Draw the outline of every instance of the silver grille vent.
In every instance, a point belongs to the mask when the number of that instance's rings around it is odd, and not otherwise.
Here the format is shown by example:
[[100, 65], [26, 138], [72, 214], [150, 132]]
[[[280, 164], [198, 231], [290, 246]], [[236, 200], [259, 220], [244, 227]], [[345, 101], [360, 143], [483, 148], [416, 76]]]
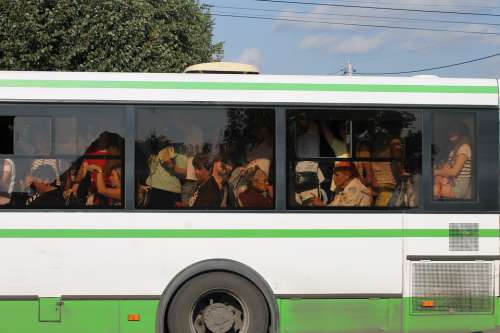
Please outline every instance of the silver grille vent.
[[492, 262], [414, 262], [412, 265], [412, 313], [493, 313], [494, 300], [493, 277], [494, 271]]
[[449, 251], [479, 251], [479, 225], [476, 223], [449, 223]]

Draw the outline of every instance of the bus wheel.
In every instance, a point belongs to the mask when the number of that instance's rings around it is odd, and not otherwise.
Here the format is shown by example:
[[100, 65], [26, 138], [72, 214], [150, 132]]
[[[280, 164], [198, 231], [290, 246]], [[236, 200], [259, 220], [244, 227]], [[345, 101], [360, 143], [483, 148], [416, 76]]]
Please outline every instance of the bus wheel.
[[267, 304], [264, 297], [258, 288], [248, 280], [236, 274], [224, 272], [210, 272], [195, 277], [185, 283], [176, 293], [168, 309], [167, 316], [168, 333], [264, 333], [268, 332], [269, 318]]

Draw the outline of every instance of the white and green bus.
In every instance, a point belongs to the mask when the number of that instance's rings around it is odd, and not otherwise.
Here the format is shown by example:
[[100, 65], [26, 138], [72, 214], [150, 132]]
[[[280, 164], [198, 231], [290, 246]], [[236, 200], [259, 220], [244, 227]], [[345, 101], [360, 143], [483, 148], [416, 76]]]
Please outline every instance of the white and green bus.
[[498, 80], [474, 79], [245, 75], [17, 72], [0, 72], [0, 333], [270, 333], [315, 332], [500, 332], [499, 107]]

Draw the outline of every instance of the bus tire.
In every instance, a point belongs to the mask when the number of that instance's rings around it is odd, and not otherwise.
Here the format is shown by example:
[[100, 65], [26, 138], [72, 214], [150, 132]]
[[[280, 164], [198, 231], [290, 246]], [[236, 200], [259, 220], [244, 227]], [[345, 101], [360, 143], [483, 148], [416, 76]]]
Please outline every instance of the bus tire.
[[259, 289], [250, 281], [239, 275], [227, 272], [209, 272], [197, 276], [189, 280], [178, 289], [167, 311], [167, 324], [169, 333], [229, 332], [250, 333], [267, 333], [269, 328], [269, 313], [266, 301]]

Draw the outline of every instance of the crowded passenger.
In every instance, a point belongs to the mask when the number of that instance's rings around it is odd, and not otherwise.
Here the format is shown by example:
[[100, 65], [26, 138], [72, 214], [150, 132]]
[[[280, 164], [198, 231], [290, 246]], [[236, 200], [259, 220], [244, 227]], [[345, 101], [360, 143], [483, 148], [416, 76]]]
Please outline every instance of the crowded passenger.
[[106, 204], [109, 206], [121, 206], [122, 195], [121, 188], [122, 181], [121, 178], [121, 166], [120, 164], [112, 166], [109, 171], [109, 175], [106, 179], [103, 168], [101, 166], [94, 164], [85, 166], [89, 172], [96, 172], [96, 185], [97, 193], [107, 198], [108, 203]]
[[370, 207], [372, 203], [371, 193], [364, 184], [360, 181], [358, 173], [354, 163], [346, 161], [340, 161], [335, 163], [334, 172], [334, 178], [336, 186], [336, 192], [333, 199], [329, 204], [325, 204], [324, 201], [317, 197], [313, 198], [312, 206], [321, 207], [321, 206], [342, 207]]
[[252, 208], [273, 208], [273, 186], [268, 183], [268, 178], [266, 173], [257, 166], [255, 168], [248, 170], [247, 177], [247, 189], [238, 196], [239, 202], [241, 207]]
[[148, 208], [156, 209], [167, 208], [174, 208], [178, 202], [181, 202], [182, 182], [185, 179], [187, 170], [187, 159], [185, 155], [178, 153], [172, 145], [167, 145], [156, 154], [151, 156], [149, 160], [149, 167], [150, 173], [146, 181], [146, 185], [142, 187], [142, 191], [148, 192], [149, 198]]
[[[371, 163], [373, 171], [374, 179], [376, 183], [374, 189], [376, 193], [376, 199], [374, 203], [375, 207], [388, 207], [394, 192], [397, 184], [395, 176], [393, 172], [392, 163], [389, 161], [385, 161], [381, 162], [375, 162]], [[391, 151], [389, 139], [385, 133], [379, 132], [375, 139], [373, 146], [373, 157], [382, 159], [384, 158], [391, 159]]]
[[192, 196], [189, 198], [187, 207], [193, 207], [198, 199], [199, 193], [201, 188], [203, 188], [210, 178], [211, 164], [208, 154], [204, 153], [199, 154], [195, 155], [192, 161], [193, 166], [195, 175], [196, 183], [193, 192]]
[[[325, 120], [323, 114], [318, 111], [308, 114], [300, 112], [290, 117], [289, 133], [295, 133], [295, 155], [292, 151], [289, 155], [297, 157], [292, 163], [294, 178], [288, 183], [292, 192], [290, 199], [293, 205], [304, 206], [338, 207], [344, 206], [376, 207], [383, 208], [392, 207], [415, 207], [417, 203], [417, 194], [414, 187], [419, 171], [413, 167], [415, 174], [411, 174], [406, 171], [409, 160], [401, 137], [417, 142], [420, 132], [412, 127], [416, 119], [413, 114], [401, 112], [374, 112], [370, 117], [360, 117], [339, 111], [338, 120], [332, 119]], [[410, 152], [420, 161], [420, 150]], [[349, 163], [349, 166], [341, 166], [341, 162]]]
[[109, 177], [113, 168], [120, 164], [121, 148], [123, 145], [123, 138], [116, 134], [107, 132], [103, 132], [99, 136], [87, 149], [84, 156], [77, 161], [78, 170], [75, 174], [75, 165], [66, 171], [65, 182], [71, 182], [70, 186], [66, 183], [64, 187], [65, 189], [64, 195], [68, 202], [77, 202], [86, 207], [104, 207], [116, 205], [115, 198], [110, 198], [98, 192], [98, 187], [99, 169]]
[[229, 199], [230, 194], [229, 189], [227, 184], [233, 169], [233, 164], [227, 156], [220, 155], [213, 160], [211, 175], [207, 181], [199, 188], [197, 197], [192, 207], [199, 208], [211, 208], [230, 207], [232, 204]]
[[460, 121], [449, 128], [447, 137], [451, 147], [448, 154], [447, 160], [441, 165], [434, 169], [434, 198], [440, 198], [467, 199], [472, 199], [472, 170], [473, 164], [472, 157], [471, 138], [467, 125]]
[[66, 205], [62, 189], [58, 186], [56, 184], [57, 175], [52, 167], [48, 165], [43, 165], [34, 170], [31, 176], [29, 185], [31, 192], [26, 202], [26, 207], [31, 208], [43, 209], [50, 208], [64, 208]]
[[14, 162], [10, 159], [0, 159], [0, 207], [4, 207], [9, 205], [11, 203], [12, 193], [13, 192], [16, 178], [16, 171]]

